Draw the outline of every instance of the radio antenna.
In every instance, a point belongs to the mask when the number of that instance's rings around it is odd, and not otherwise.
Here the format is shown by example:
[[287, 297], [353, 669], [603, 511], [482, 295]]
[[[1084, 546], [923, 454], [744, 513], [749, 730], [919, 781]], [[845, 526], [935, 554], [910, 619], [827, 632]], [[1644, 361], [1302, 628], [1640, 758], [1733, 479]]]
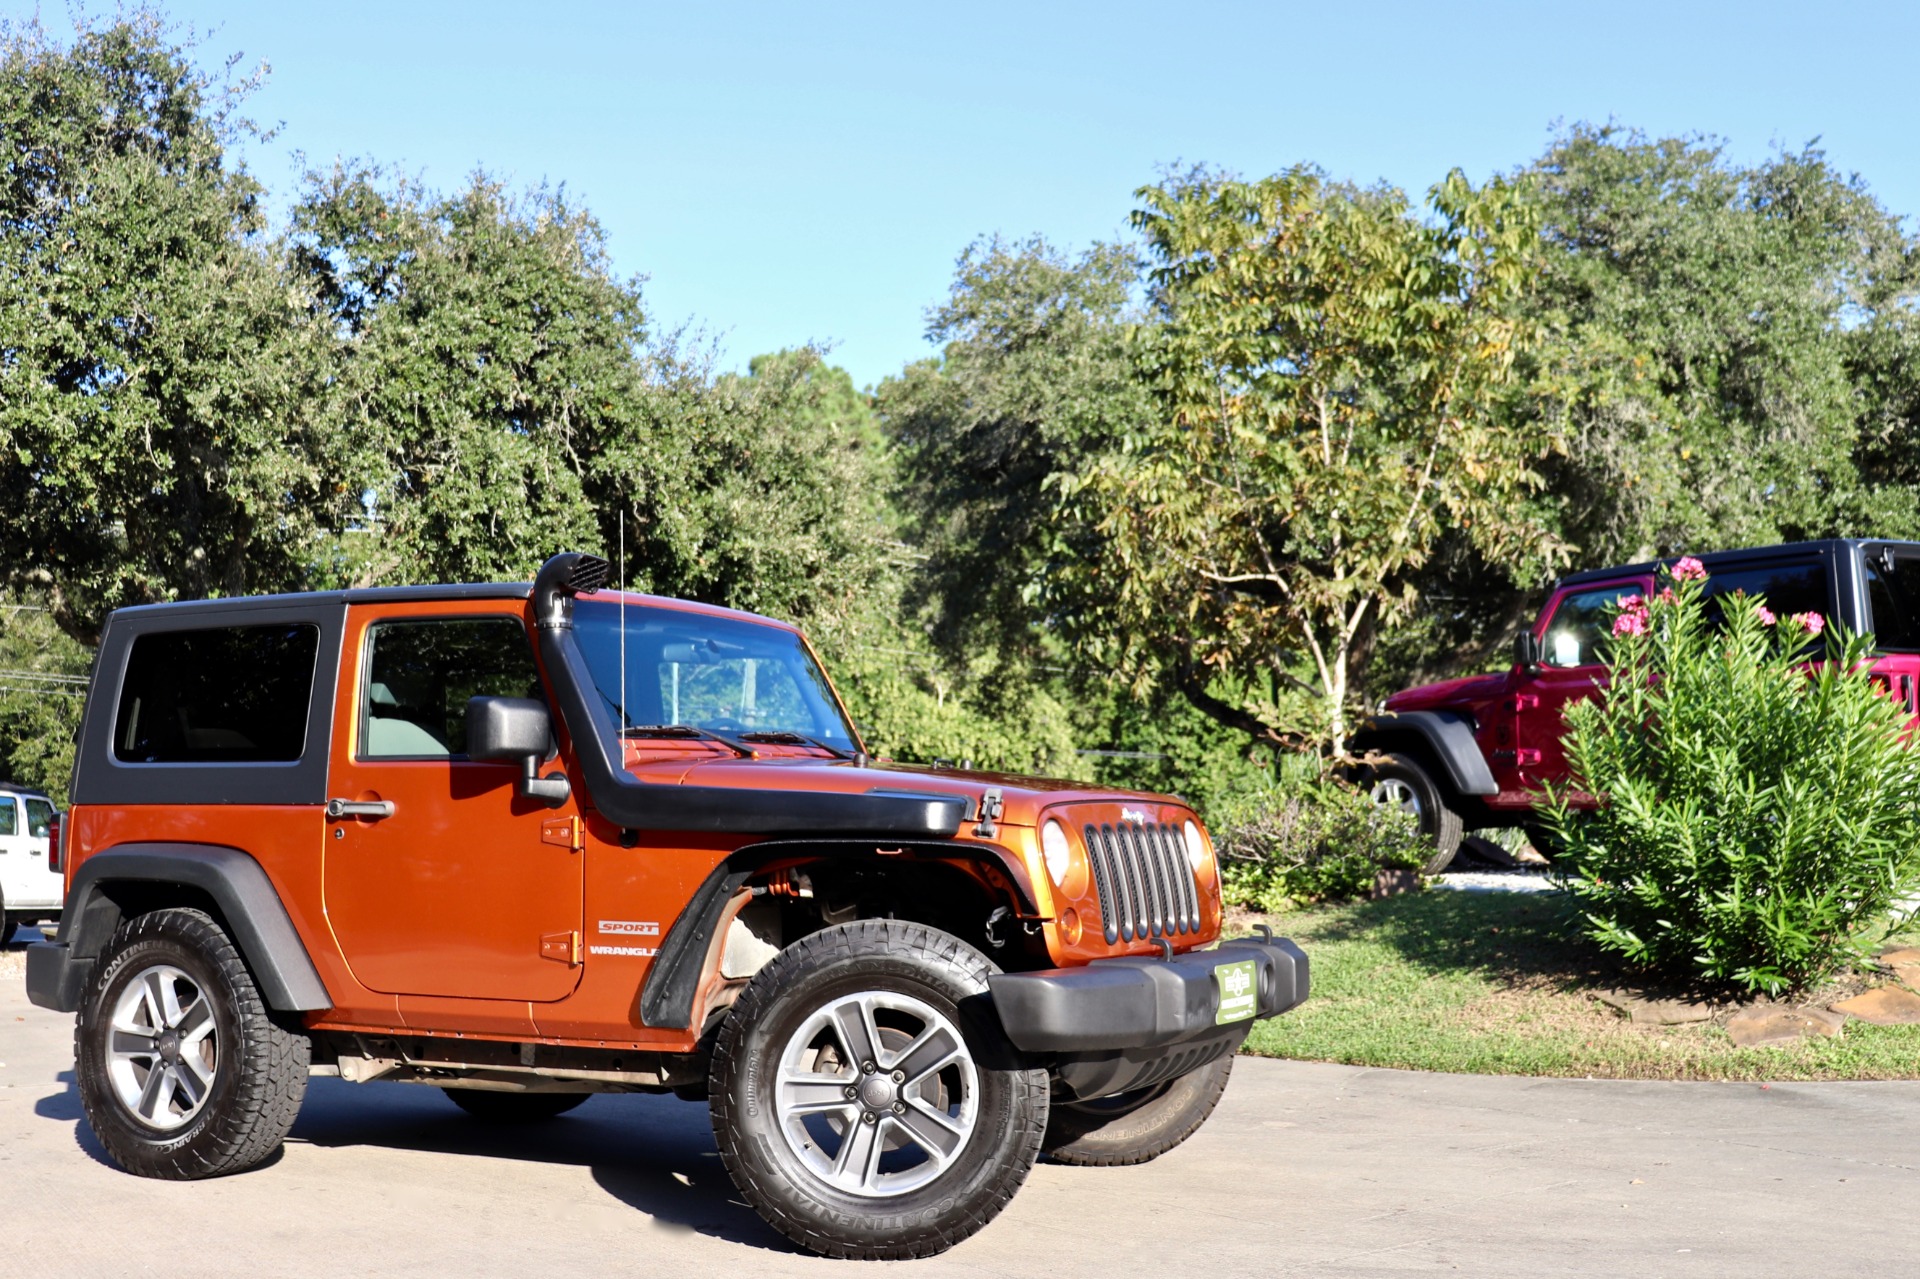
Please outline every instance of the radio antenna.
[[619, 518], [620, 600], [618, 617], [619, 637], [620, 695], [621, 732], [623, 739], [628, 725], [626, 702], [627, 663], [626, 656], [625, 600], [627, 581], [624, 542], [624, 507], [622, 507]]

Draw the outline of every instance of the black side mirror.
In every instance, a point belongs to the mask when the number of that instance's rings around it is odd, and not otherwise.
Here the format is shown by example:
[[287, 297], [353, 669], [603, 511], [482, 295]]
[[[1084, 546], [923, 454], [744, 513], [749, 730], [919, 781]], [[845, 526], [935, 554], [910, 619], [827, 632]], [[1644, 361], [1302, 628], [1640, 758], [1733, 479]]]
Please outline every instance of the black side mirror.
[[570, 796], [570, 785], [563, 774], [545, 778], [538, 777], [538, 766], [553, 750], [551, 720], [545, 703], [532, 699], [490, 696], [470, 698], [465, 713], [467, 756], [474, 761], [520, 762], [522, 769], [518, 793], [557, 806]]
[[1530, 629], [1521, 631], [1515, 638], [1514, 647], [1514, 660], [1522, 669], [1530, 671], [1540, 664], [1541, 658], [1539, 642]]

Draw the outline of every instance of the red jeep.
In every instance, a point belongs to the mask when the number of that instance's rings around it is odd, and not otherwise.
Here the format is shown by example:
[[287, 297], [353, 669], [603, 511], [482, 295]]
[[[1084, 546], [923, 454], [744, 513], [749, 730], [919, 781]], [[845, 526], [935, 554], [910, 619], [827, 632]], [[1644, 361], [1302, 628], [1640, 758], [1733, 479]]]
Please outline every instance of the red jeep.
[[[1543, 800], [1542, 788], [1568, 780], [1561, 738], [1566, 704], [1593, 696], [1606, 677], [1605, 650], [1613, 611], [1623, 596], [1653, 594], [1664, 560], [1575, 573], [1556, 582], [1534, 625], [1517, 637], [1514, 663], [1508, 670], [1423, 686], [1393, 694], [1353, 738], [1353, 750], [1383, 756], [1365, 775], [1375, 801], [1407, 809], [1436, 847], [1428, 871], [1438, 871], [1451, 860], [1465, 831], [1485, 827], [1532, 826]], [[1861, 540], [1829, 540], [1714, 553], [1697, 557], [1707, 570], [1708, 598], [1734, 592], [1764, 596], [1775, 614], [1812, 613], [1855, 633], [1873, 633], [1879, 655], [1876, 670], [1911, 713], [1920, 712], [1914, 689], [1920, 674], [1920, 543]]]
[[293, 1123], [309, 1073], [433, 1086], [481, 1121], [553, 1119], [599, 1092], [657, 1092], [710, 1102], [720, 1155], [746, 1200], [803, 1247], [835, 1255], [892, 1259], [940, 1251], [992, 1220], [1041, 1154], [1074, 1164], [1138, 1164], [1182, 1143], [1213, 1110], [1247, 1030], [1307, 996], [1307, 957], [1283, 939], [1219, 941], [1223, 918], [1218, 864], [1198, 817], [1180, 800], [1057, 781], [893, 765], [869, 757], [805, 639], [788, 624], [698, 604], [607, 591], [604, 560], [564, 553], [528, 584], [406, 587], [156, 605], [112, 614], [95, 665], [61, 837], [67, 883], [60, 938], [28, 950], [27, 991], [37, 1005], [78, 1014], [76, 1079], [89, 1124], [112, 1160], [145, 1177], [192, 1179], [242, 1171], [272, 1156]]

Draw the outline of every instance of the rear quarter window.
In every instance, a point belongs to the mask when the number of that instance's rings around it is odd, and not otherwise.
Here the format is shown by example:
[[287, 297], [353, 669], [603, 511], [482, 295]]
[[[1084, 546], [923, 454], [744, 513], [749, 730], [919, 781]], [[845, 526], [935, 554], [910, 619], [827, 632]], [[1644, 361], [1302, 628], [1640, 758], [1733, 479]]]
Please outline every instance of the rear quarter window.
[[1823, 565], [1817, 561], [1761, 567], [1710, 568], [1707, 583], [1707, 615], [1715, 627], [1723, 623], [1724, 616], [1720, 598], [1734, 593], [1763, 597], [1769, 610], [1781, 618], [1801, 613], [1818, 613], [1825, 617], [1829, 611], [1827, 574]]
[[154, 632], [137, 636], [132, 645], [119, 698], [113, 741], [114, 757], [124, 763], [237, 763], [298, 761], [303, 753], [319, 638], [317, 626], [285, 624]]

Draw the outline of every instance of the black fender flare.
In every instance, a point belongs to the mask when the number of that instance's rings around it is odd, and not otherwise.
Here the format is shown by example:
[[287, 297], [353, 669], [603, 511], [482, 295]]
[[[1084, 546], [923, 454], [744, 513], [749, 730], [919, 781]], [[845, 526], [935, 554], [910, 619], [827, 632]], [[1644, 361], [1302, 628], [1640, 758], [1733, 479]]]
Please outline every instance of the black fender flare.
[[1372, 750], [1389, 753], [1410, 742], [1419, 744], [1444, 772], [1444, 779], [1458, 796], [1486, 796], [1500, 791], [1475, 737], [1471, 721], [1463, 714], [1445, 711], [1385, 712], [1369, 717], [1353, 735], [1350, 744], [1356, 753]]
[[124, 913], [114, 889], [124, 886], [182, 885], [199, 890], [212, 900], [271, 1008], [284, 1012], [326, 1010], [334, 1004], [274, 886], [259, 862], [242, 850], [230, 846], [180, 843], [145, 842], [118, 845], [96, 852], [79, 865], [69, 890], [55, 947], [64, 949], [74, 995], [110, 940]]
[[[700, 884], [664, 936], [641, 991], [639, 1006], [642, 1024], [653, 1029], [690, 1029], [694, 1002], [705, 973], [710, 944], [726, 906], [742, 886], [771, 863], [800, 856], [881, 859], [877, 850], [849, 844], [845, 839], [802, 839], [769, 840], [742, 847], [720, 861]], [[973, 860], [985, 863], [1000, 871], [1013, 884], [1023, 914], [1036, 916], [1038, 908], [1025, 866], [1018, 856], [996, 845], [909, 841], [888, 847], [887, 859], [893, 860], [904, 854], [925, 861]]]

